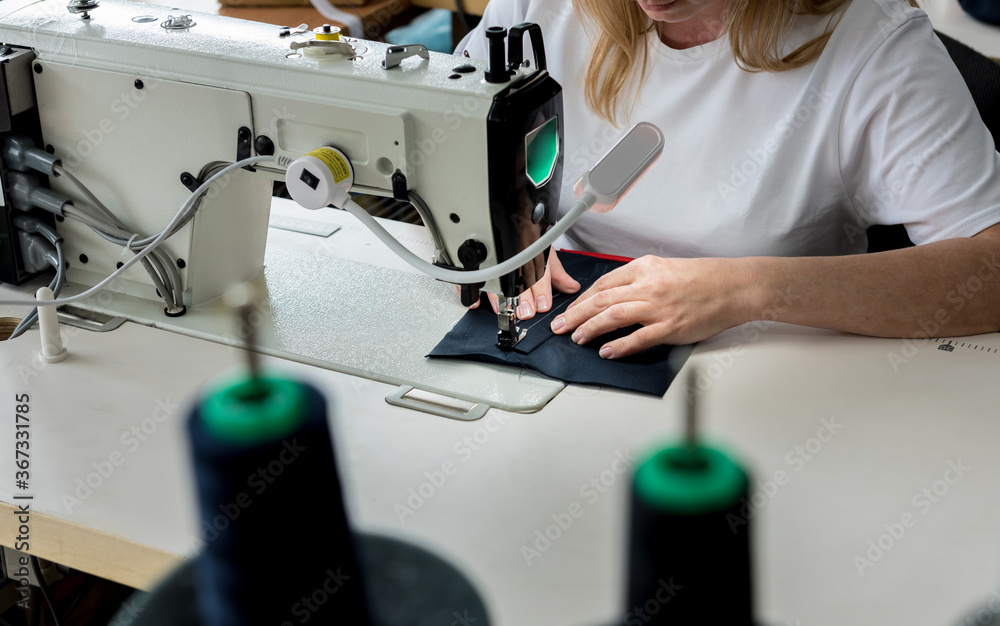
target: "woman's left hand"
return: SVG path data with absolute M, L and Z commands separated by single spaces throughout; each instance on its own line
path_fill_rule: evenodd
M 705 339 L 734 326 L 750 321 L 748 301 L 752 283 L 749 265 L 745 259 L 704 258 L 681 259 L 647 256 L 636 260 L 603 276 L 552 322 L 551 327 L 556 334 L 573 333 L 572 340 L 581 345 L 616 329 L 641 324 L 642 328 L 600 347 L 601 358 L 612 359 L 621 358 L 660 344 L 687 344 Z

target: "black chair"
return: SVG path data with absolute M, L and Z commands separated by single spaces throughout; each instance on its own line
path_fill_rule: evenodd
M 937 32 L 966 83 L 981 115 L 997 146 L 1000 146 L 1000 63 L 941 33 Z M 910 240 L 903 225 L 876 225 L 867 229 L 869 253 L 909 247 L 914 245 Z

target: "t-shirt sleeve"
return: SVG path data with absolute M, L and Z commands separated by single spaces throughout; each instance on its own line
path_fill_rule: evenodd
M 1000 156 L 963 79 L 923 13 L 908 19 L 884 40 L 859 71 L 846 98 L 840 132 L 841 171 L 846 190 L 863 224 L 904 224 L 913 243 L 922 244 L 949 238 L 971 236 L 1000 221 Z
M 468 51 L 470 57 L 488 61 L 488 49 L 485 34 L 486 28 L 497 26 L 507 28 L 524 22 L 530 0 L 490 0 L 487 5 L 482 19 L 479 25 L 465 36 L 455 49 L 456 55 Z

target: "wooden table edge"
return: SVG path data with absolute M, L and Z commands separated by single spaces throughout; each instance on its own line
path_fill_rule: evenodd
M 30 529 L 29 549 L 22 551 L 69 567 L 138 589 L 149 590 L 163 577 L 185 561 L 183 557 L 138 543 L 128 539 L 83 526 L 74 522 L 31 510 L 28 525 Z M 0 502 L 0 544 L 16 549 L 19 524 L 17 513 L 17 506 L 6 502 Z

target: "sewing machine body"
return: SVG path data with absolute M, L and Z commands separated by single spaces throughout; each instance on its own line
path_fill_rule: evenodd
M 0 41 L 34 49 L 38 57 L 31 63 L 42 141 L 122 219 L 142 234 L 158 233 L 192 192 L 180 181 L 184 172 L 200 179 L 206 165 L 254 155 L 263 142 L 273 144 L 274 154 L 292 159 L 323 145 L 337 146 L 351 158 L 357 188 L 393 196 L 393 174 L 405 176 L 405 189 L 418 192 L 428 206 L 442 244 L 434 260 L 459 267 L 459 247 L 470 238 L 486 245 L 485 268 L 514 255 L 520 237 L 528 242 L 555 217 L 561 175 L 554 175 L 542 189 L 522 190 L 524 164 L 503 158 L 489 119 L 498 95 L 516 92 L 541 72 L 521 67 L 507 83 L 484 81 L 485 62 L 442 54 L 408 58 L 392 70 L 382 67 L 389 45 L 349 39 L 355 56 L 299 54 L 289 48 L 296 35 L 282 37 L 277 27 L 205 14 L 192 14 L 192 27 L 175 31 L 162 27 L 169 10 L 121 0 L 103 0 L 86 20 L 56 1 L 6 2 L 0 23 Z M 163 244 L 183 276 L 185 304 L 198 306 L 216 298 L 232 285 L 253 278 L 262 268 L 272 181 L 281 173 L 258 167 L 258 172 L 240 172 L 207 195 L 194 221 Z M 66 241 L 70 282 L 89 287 L 108 275 L 124 259 L 121 248 L 106 243 L 85 226 L 67 221 L 58 226 Z M 149 278 L 138 266 L 125 273 L 112 291 L 155 300 L 157 296 Z M 541 200 L 547 201 L 542 223 L 525 225 L 516 212 L 530 211 Z M 543 107 L 561 128 L 559 91 Z M 518 292 L 528 286 L 514 277 L 505 286 Z M 54 177 L 51 188 L 70 194 L 65 182 Z M 491 280 L 484 289 L 501 292 L 501 280 Z M 520 196 L 522 207 L 499 206 Z

